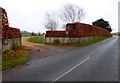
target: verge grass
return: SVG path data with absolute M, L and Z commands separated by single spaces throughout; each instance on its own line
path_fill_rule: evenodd
M 0 72 L 2 69 L 2 54 L 0 54 Z
M 9 50 L 4 52 L 2 55 L 2 70 L 5 70 L 16 66 L 17 65 L 24 63 L 28 60 L 28 54 L 29 52 L 27 47 L 23 46 L 18 46 L 20 47 L 14 47 L 13 50 Z
M 87 40 L 89 41 L 81 42 L 80 45 L 83 46 L 93 44 L 101 41 L 112 37 L 108 36 L 110 37 L 105 37 L 99 36 L 101 37 L 96 37 L 92 39 Z

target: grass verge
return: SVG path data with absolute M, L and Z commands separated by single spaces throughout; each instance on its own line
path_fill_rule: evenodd
M 0 54 L 0 72 L 2 69 L 2 54 Z
M 20 47 L 14 47 L 13 50 L 11 50 L 7 51 L 2 54 L 2 70 L 5 70 L 16 66 L 17 65 L 24 63 L 28 60 L 28 52 L 29 52 L 27 47 L 23 46 L 18 46 Z
M 27 41 L 29 42 L 38 43 L 44 43 L 45 41 L 44 42 L 45 38 L 44 40 L 44 34 L 43 34 L 39 36 L 31 36 L 30 39 L 29 37 Z
M 96 37 L 92 39 L 90 39 L 87 41 L 80 43 L 81 46 L 89 45 L 95 43 L 99 42 L 106 39 L 110 38 L 112 37 L 105 37 L 99 36 L 101 37 Z

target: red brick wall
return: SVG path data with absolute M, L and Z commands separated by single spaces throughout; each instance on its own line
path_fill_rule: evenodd
M 112 34 L 108 33 L 110 32 L 100 27 L 90 25 L 82 23 L 77 22 L 75 23 L 68 23 L 66 26 L 66 31 L 46 31 L 46 37 L 65 37 L 65 36 L 68 31 L 68 36 L 71 37 L 83 37 L 98 36 L 109 36 Z
M 0 19 L 2 22 L 2 23 L 0 23 L 1 24 L 2 24 L 2 27 L 1 28 L 5 27 L 3 26 L 9 26 L 7 14 L 6 10 L 4 8 L 0 7 L 0 14 L 2 19 Z M 1 25 L 0 25 L 0 26 L 1 26 Z
M 3 28 L 2 31 L 2 35 L 4 39 L 8 39 L 17 38 L 21 37 L 20 30 L 16 28 L 8 27 L 10 28 Z
M 109 31 L 106 30 L 100 27 L 90 25 L 82 23 L 77 23 L 79 22 L 75 23 L 70 23 L 66 25 L 67 28 L 66 29 L 68 32 L 70 37 L 83 37 L 96 36 L 109 36 L 110 35 Z M 74 24 L 76 25 L 76 29 L 72 28 Z
M 2 35 L 0 35 L 0 38 L 2 36 L 3 39 L 8 39 L 17 38 L 21 36 L 20 31 L 19 29 L 11 27 L 9 27 L 8 19 L 6 10 L 1 7 L 0 6 L 1 13 L 0 11 L 0 15 L 2 15 L 2 21 L 1 19 L 2 23 L 0 23 L 0 30 L 3 30 L 0 32 Z
M 66 31 L 46 31 L 46 37 L 65 37 L 66 33 L 67 32 L 68 32 L 68 36 L 71 37 L 83 37 L 98 36 L 109 36 L 112 34 L 108 33 L 110 32 L 100 27 L 95 26 L 87 24 L 77 22 L 75 23 L 68 23 L 66 26 Z
M 65 37 L 66 31 L 46 31 L 46 37 Z

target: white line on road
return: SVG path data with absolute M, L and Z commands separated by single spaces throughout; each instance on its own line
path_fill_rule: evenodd
M 89 57 L 85 59 L 81 62 L 75 66 L 73 67 L 69 70 L 56 79 L 53 81 L 51 82 L 53 83 L 58 80 L 60 79 L 67 74 L 73 70 L 86 61 L 91 57 Z

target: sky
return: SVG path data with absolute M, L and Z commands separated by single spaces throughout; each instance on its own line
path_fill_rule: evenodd
M 81 22 L 83 23 L 90 24 L 98 19 L 102 18 L 107 21 L 109 21 L 109 23 L 111 26 L 113 30 L 112 32 L 118 32 L 118 4 L 119 0 L 0 0 L 0 6 L 6 9 L 10 26 L 13 27 L 19 28 L 21 30 L 25 30 L 31 32 L 42 32 L 40 33 L 46 32 L 47 28 L 46 30 L 44 26 L 46 12 L 57 11 L 55 12 L 59 13 L 63 6 L 64 5 L 69 3 L 77 5 L 84 9 L 85 13 L 85 17 L 84 18 Z

